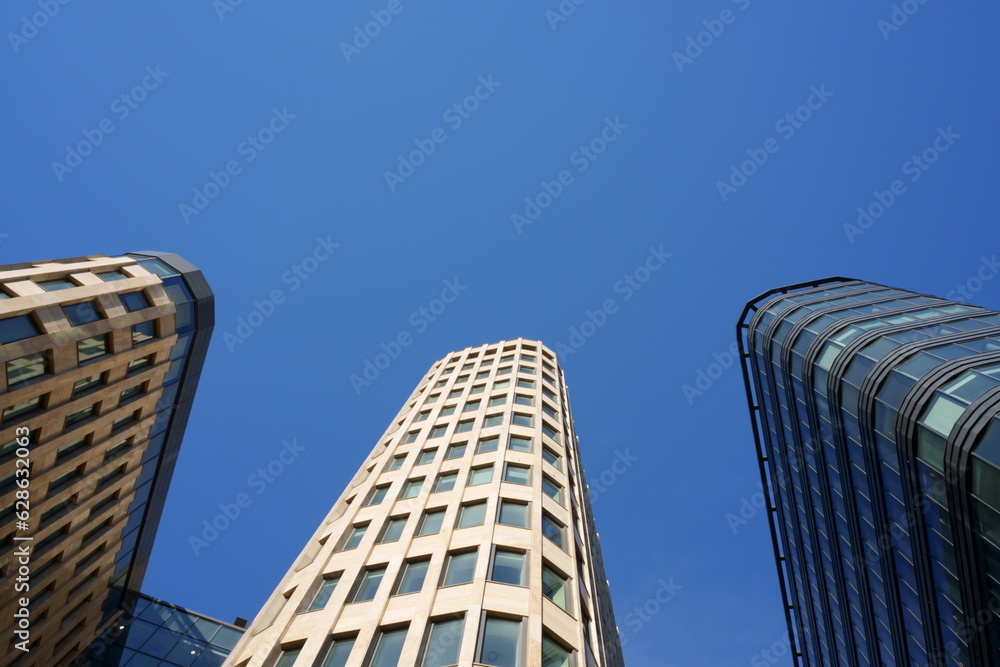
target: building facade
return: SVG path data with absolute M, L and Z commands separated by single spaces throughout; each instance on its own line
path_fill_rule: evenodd
M 117 257 L 93 256 L 0 266 L 0 420 L 0 630 L 4 655 L 17 667 L 66 665 L 115 621 L 138 594 L 213 326 L 213 296 L 199 270 L 175 254 L 147 252 Z
M 497 667 L 622 667 L 621 649 L 580 460 L 563 374 L 553 353 L 538 342 L 520 339 L 458 351 L 435 363 L 411 395 L 225 663 L 237 667 L 432 667 L 486 665 Z
M 749 302 L 737 327 L 745 380 L 795 663 L 809 665 L 912 665 L 983 666 L 1000 664 L 1000 395 L 1000 314 L 989 310 L 855 280 L 837 278 L 776 289 Z

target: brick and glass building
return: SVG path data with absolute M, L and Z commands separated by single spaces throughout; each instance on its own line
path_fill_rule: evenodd
M 237 645 L 226 664 L 236 667 L 430 667 L 486 665 L 498 667 L 623 667 L 621 651 L 563 376 L 554 354 L 538 342 L 520 339 L 458 351 L 435 363 L 415 389 Z
M 855 280 L 837 278 L 773 289 L 750 302 L 737 326 L 747 391 L 795 663 L 807 665 L 912 665 L 983 666 L 1000 664 L 1000 312 Z
M 138 594 L 213 327 L 213 296 L 199 270 L 175 254 L 144 252 L 117 257 L 91 256 L 0 266 L 0 505 L 0 635 L 6 663 L 17 667 L 67 665 L 97 636 L 109 628 Z M 29 653 L 18 649 L 19 614 L 29 614 Z

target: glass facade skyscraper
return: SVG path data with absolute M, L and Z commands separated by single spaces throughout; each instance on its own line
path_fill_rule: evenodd
M 855 280 L 836 278 L 775 289 L 749 302 L 737 327 L 747 391 L 792 646 L 798 665 L 1000 665 L 1000 319 L 1000 314 L 986 309 Z

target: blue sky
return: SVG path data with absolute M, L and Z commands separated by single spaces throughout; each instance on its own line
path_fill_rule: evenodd
M 628 665 L 789 665 L 780 648 L 785 632 L 766 517 L 750 510 L 759 481 L 740 371 L 725 364 L 742 304 L 771 287 L 835 274 L 998 307 L 995 275 L 997 6 L 992 3 L 899 2 L 777 3 L 750 0 L 673 3 L 548 0 L 528 6 L 374 1 L 334 4 L 219 0 L 155 5 L 12 0 L 1 7 L 3 100 L 0 257 L 3 262 L 152 249 L 178 252 L 203 270 L 217 295 L 217 326 L 147 577 L 146 592 L 225 620 L 253 616 L 427 368 L 448 351 L 519 336 L 570 346 L 573 330 L 605 309 L 604 323 L 562 357 L 589 479 L 606 481 L 594 507 Z M 187 539 L 240 493 L 250 490 L 254 502 L 208 547 L 195 554 Z M 403 331 L 414 339 L 371 384 L 356 391 L 349 379 Z M 259 495 L 249 477 L 280 454 L 285 440 L 304 448 Z M 419 314 L 448 286 L 458 284 L 459 297 L 432 321 Z M 666 583 L 670 602 L 641 609 Z M 240 334 L 240 317 L 261 324 Z

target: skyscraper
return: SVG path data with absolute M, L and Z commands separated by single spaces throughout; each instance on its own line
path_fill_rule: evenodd
M 1000 355 L 1000 314 L 989 310 L 855 280 L 836 278 L 775 289 L 749 302 L 737 327 L 747 392 L 791 640 L 798 665 L 1000 665 Z
M 622 667 L 621 651 L 579 454 L 563 375 L 554 354 L 538 342 L 520 339 L 458 351 L 435 363 L 406 402 L 225 663 L 239 667 L 371 667 L 473 665 L 504 667 Z
M 147 252 L 118 257 L 92 256 L 0 266 L 0 426 L 0 629 L 3 655 L 16 667 L 67 665 L 98 633 L 110 627 L 126 604 L 138 594 L 213 326 L 213 297 L 200 271 L 175 254 Z

